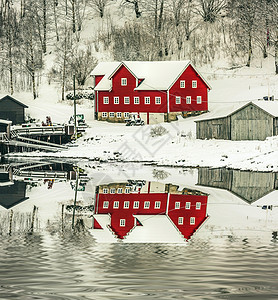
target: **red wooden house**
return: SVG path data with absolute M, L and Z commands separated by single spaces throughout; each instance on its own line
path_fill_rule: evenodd
M 201 192 L 184 189 L 178 192 L 178 186 L 169 185 L 153 182 L 142 183 L 138 184 L 136 182 L 132 185 L 128 183 L 103 185 L 98 187 L 96 197 L 93 227 L 93 232 L 100 234 L 108 229 L 116 239 L 138 240 L 138 234 L 144 235 L 143 241 L 146 241 L 146 236 L 154 236 L 151 231 L 156 232 L 154 239 L 160 234 L 159 242 L 168 241 L 167 236 L 177 235 L 180 240 L 188 240 L 207 218 L 207 199 L 208 195 Z M 146 226 L 147 232 L 143 230 Z
M 98 120 L 105 120 L 113 122 L 122 122 L 129 117 L 129 113 L 137 113 L 148 124 L 167 121 L 176 120 L 178 115 L 189 115 L 193 113 L 201 113 L 208 110 L 208 93 L 210 86 L 192 64 L 188 61 L 127 61 L 123 62 L 107 62 L 99 63 L 91 73 L 94 79 L 95 101 L 95 115 Z

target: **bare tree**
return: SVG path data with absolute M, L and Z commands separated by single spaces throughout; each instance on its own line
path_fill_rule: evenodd
M 226 0 L 198 0 L 198 4 L 199 4 L 196 9 L 196 12 L 201 15 L 201 16 L 205 22 L 214 23 L 219 15 L 223 12 L 226 7 Z
M 103 18 L 104 14 L 105 8 L 109 2 L 111 0 L 90 0 L 90 2 L 89 2 L 92 7 L 98 12 L 101 18 Z
M 134 9 L 136 16 L 136 18 L 139 18 L 140 17 L 142 13 L 140 9 L 139 8 L 139 0 L 123 0 L 122 3 L 122 4 L 126 5 L 124 4 L 132 5 Z

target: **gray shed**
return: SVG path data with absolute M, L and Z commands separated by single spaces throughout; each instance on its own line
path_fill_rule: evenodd
M 264 140 L 268 137 L 278 135 L 278 101 L 267 101 L 262 100 L 250 102 L 229 114 L 225 116 L 221 116 L 216 118 L 204 119 L 196 121 L 196 135 L 197 139 L 212 139 L 237 140 Z
M 0 119 L 9 120 L 15 125 L 16 124 L 21 124 L 25 122 L 25 108 L 29 107 L 17 100 L 12 97 L 8 95 L 0 99 Z

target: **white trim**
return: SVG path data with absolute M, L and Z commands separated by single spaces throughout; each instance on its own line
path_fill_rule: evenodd
M 146 105 L 150 105 L 150 96 L 145 96 L 144 99 L 144 104 Z M 149 101 L 149 103 L 146 103 L 147 98 Z
M 136 105 L 140 104 L 140 97 L 138 96 L 134 96 L 134 104 Z M 137 104 L 135 100 L 138 100 L 138 102 Z
M 118 209 L 119 207 L 119 201 L 114 201 L 113 206 L 114 209 Z
M 108 113 L 106 112 L 102 112 L 102 118 L 107 118 L 108 117 Z
M 117 118 L 122 118 L 122 113 L 121 112 L 117 112 L 117 114 L 116 112 Z
M 121 78 L 121 86 L 127 86 L 127 78 Z
M 156 105 L 160 105 L 161 103 L 161 96 L 157 96 L 156 98 L 155 96 L 155 103 Z
M 103 104 L 109 104 L 109 96 L 104 96 L 103 99 Z
M 175 99 L 175 104 L 181 104 L 181 96 L 176 96 Z
M 196 102 L 197 104 L 201 104 L 202 102 L 202 96 L 197 96 L 196 98 Z
M 134 201 L 133 206 L 134 209 L 139 209 L 139 205 L 140 205 L 139 201 Z
M 189 210 L 191 206 L 191 202 L 186 202 L 185 209 L 188 209 Z
M 184 221 L 184 217 L 178 217 L 178 225 L 183 225 Z
M 126 225 L 125 226 L 126 222 L 126 219 L 120 219 L 120 227 L 125 227 Z
M 129 209 L 129 203 L 131 202 L 127 201 L 124 201 L 124 205 L 123 208 L 125 209 Z
M 195 217 L 190 217 L 190 225 L 195 225 Z
M 197 88 L 197 80 L 192 80 L 192 88 Z
M 115 117 L 115 113 L 113 112 L 109 112 L 109 118 L 114 118 Z
M 125 104 L 129 105 L 130 103 L 130 97 L 129 96 L 125 96 L 124 99 L 124 104 Z M 128 103 L 126 103 L 126 100 L 128 100 Z
M 114 96 L 114 104 L 119 104 L 119 100 L 119 96 Z M 116 103 L 116 99 L 117 101 L 118 103 Z
M 191 96 L 186 96 L 186 104 L 191 104 Z
M 184 90 L 185 86 L 185 80 L 180 80 L 180 88 L 183 88 Z

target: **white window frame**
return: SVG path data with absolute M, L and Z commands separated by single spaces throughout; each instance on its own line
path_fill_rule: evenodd
M 115 117 L 115 113 L 113 112 L 109 112 L 109 116 L 110 118 L 114 118 Z
M 122 117 L 122 113 L 121 112 L 117 112 L 117 118 L 121 118 Z
M 185 80 L 180 80 L 180 88 L 185 88 Z
M 109 201 L 104 201 L 103 204 L 103 208 L 108 209 L 109 207 Z
M 191 202 L 186 202 L 185 209 L 190 209 L 191 206 Z
M 107 118 L 108 115 L 107 112 L 102 112 L 102 118 Z
M 186 104 L 191 104 L 191 96 L 186 96 Z
M 196 101 L 197 104 L 201 104 L 202 102 L 202 96 L 197 96 Z
M 120 219 L 120 227 L 125 227 L 126 221 L 126 219 Z
M 181 104 L 181 96 L 176 96 L 176 104 Z
M 160 209 L 161 205 L 161 201 L 155 201 L 155 205 L 154 208 L 156 209 Z
M 129 209 L 129 201 L 124 201 L 124 205 L 123 208 L 125 209 Z
M 197 88 L 197 80 L 192 80 L 192 88 Z
M 155 97 L 155 103 L 156 105 L 160 105 L 161 103 L 161 97 Z
M 111 188 L 110 190 L 110 194 L 115 194 L 116 191 L 115 188 Z
M 129 118 L 129 112 L 124 112 L 124 118 Z
M 116 96 L 114 98 L 114 104 L 119 104 L 119 98 L 120 97 Z
M 144 209 L 149 209 L 150 207 L 150 201 L 145 201 L 144 204 Z
M 130 97 L 126 96 L 125 98 L 124 96 L 124 104 L 130 104 Z
M 133 206 L 134 209 L 139 209 L 139 201 L 134 201 Z
M 108 188 L 103 188 L 103 194 L 108 194 Z
M 103 104 L 109 104 L 109 97 L 105 96 L 104 98 L 103 96 Z
M 196 210 L 200 210 L 201 208 L 201 202 L 196 202 Z
M 119 201 L 114 201 L 113 206 L 114 209 L 118 209 L 119 207 Z
M 123 193 L 123 189 L 122 188 L 118 188 L 117 192 L 118 194 L 122 194 Z
M 127 86 L 127 78 L 121 78 L 121 86 Z
M 175 209 L 180 209 L 180 202 L 175 202 Z
M 195 225 L 195 217 L 190 217 L 190 225 Z
M 130 188 L 125 188 L 125 194 L 129 194 L 130 192 Z
M 140 97 L 136 96 L 135 98 L 134 96 L 134 104 L 136 104 L 136 105 L 140 104 Z
M 178 217 L 178 225 L 183 225 L 184 219 L 184 217 Z
M 148 105 L 150 104 L 150 98 L 151 97 L 147 96 L 145 97 L 144 98 L 144 103 Z

